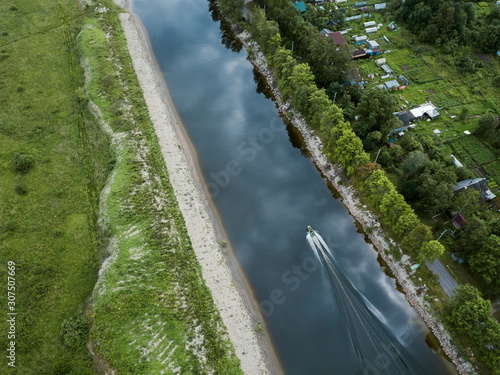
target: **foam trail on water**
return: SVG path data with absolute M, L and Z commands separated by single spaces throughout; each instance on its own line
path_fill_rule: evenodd
M 335 293 L 339 307 L 343 314 L 350 334 L 350 344 L 358 364 L 357 368 L 352 370 L 351 374 L 359 374 L 372 373 L 397 375 L 414 374 L 427 374 L 407 351 L 374 314 L 368 306 L 369 302 L 352 284 L 340 266 L 331 250 L 319 233 L 314 232 L 314 236 L 307 232 L 306 238 L 311 248 L 322 265 Z

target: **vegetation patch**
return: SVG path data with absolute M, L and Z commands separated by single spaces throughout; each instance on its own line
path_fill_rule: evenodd
M 100 107 L 104 119 L 111 127 L 114 137 L 121 138 L 114 177 L 106 201 L 110 240 L 106 259 L 93 295 L 91 336 L 95 350 L 109 361 L 112 367 L 122 373 L 158 373 L 163 370 L 174 373 L 191 374 L 203 373 L 240 374 L 239 363 L 208 289 L 205 284 L 166 170 L 165 165 L 131 61 L 116 10 L 110 2 L 105 4 L 111 11 L 88 18 L 78 38 L 78 47 L 87 70 L 86 95 Z
M 83 16 L 75 1 L 17 0 L 0 3 L 0 101 L 2 108 L 0 128 L 0 243 L 2 262 L 13 261 L 16 265 L 16 370 L 18 374 L 93 373 L 92 360 L 84 344 L 88 337 L 87 324 L 71 331 L 71 317 L 82 316 L 85 303 L 95 284 L 99 267 L 98 251 L 101 245 L 96 223 L 98 195 L 109 172 L 108 161 L 111 157 L 108 137 L 102 132 L 98 123 L 78 101 L 75 89 L 83 85 L 83 72 L 79 67 L 79 60 L 72 47 Z M 1 266 L 0 277 L 7 281 L 7 267 Z M 8 331 L 6 319 L 1 321 L 0 328 L 4 333 Z M 7 335 L 2 335 L 0 342 L 3 347 L 8 347 Z M 3 306 L 7 306 L 6 293 L 1 296 Z

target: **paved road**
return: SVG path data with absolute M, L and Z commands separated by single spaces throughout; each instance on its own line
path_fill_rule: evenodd
M 455 289 L 458 285 L 458 284 L 446 268 L 445 268 L 438 258 L 432 264 L 426 260 L 426 264 L 428 268 L 436 274 L 438 274 L 440 278 L 440 283 L 443 289 L 444 289 L 448 296 L 452 297 Z

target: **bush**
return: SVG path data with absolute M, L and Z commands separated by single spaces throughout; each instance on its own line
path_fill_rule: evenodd
M 34 165 L 34 158 L 30 155 L 28 154 L 16 153 L 12 160 L 13 167 L 15 172 L 23 174 L 27 173 Z
M 79 346 L 84 344 L 86 339 L 87 333 L 87 327 L 85 318 L 82 316 L 75 316 L 64 320 L 61 326 L 61 334 L 62 340 L 64 345 L 68 347 L 75 348 Z
M 27 189 L 23 182 L 21 180 L 17 180 L 15 186 L 15 192 L 19 195 L 24 195 L 27 193 Z

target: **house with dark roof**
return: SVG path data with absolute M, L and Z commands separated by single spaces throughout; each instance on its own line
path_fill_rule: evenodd
M 353 59 L 356 59 L 367 58 L 368 56 L 365 50 L 363 49 L 358 49 L 353 52 Z
M 482 202 L 491 200 L 497 197 L 488 189 L 486 182 L 486 178 L 477 178 L 475 179 L 469 179 L 461 181 L 455 186 L 454 191 L 455 196 L 462 192 L 464 192 L 468 189 L 474 188 L 480 192 L 480 199 Z
M 409 117 L 407 111 L 402 111 L 398 112 L 392 113 L 403 123 L 404 127 L 408 127 L 410 122 L 409 119 Z
M 339 32 L 331 32 L 323 35 L 332 38 L 337 46 L 339 46 L 345 43 L 346 43 L 346 41 L 343 35 Z

